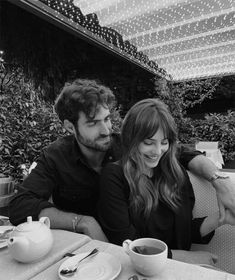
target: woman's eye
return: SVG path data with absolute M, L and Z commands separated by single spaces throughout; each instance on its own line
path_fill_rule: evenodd
M 162 145 L 168 145 L 170 143 L 168 142 L 170 141 L 166 140 L 162 142 Z
M 149 140 L 145 140 L 144 143 L 146 145 L 151 145 L 152 143 L 153 142 Z

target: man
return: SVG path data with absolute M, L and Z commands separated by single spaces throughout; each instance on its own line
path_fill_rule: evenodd
M 60 138 L 43 150 L 36 166 L 25 180 L 19 192 L 9 205 L 9 214 L 11 223 L 16 225 L 25 221 L 27 216 L 32 216 L 34 221 L 43 216 L 49 217 L 51 222 L 51 228 L 56 228 L 83 233 L 95 239 L 108 241 L 97 221 L 96 204 L 99 194 L 99 176 L 101 168 L 109 161 L 116 161 L 120 156 L 117 136 L 112 135 L 112 127 L 110 117 L 110 111 L 115 101 L 114 95 L 109 88 L 98 84 L 94 81 L 77 79 L 63 88 L 55 103 L 55 109 L 64 126 L 71 135 Z M 230 180 L 219 177 L 218 170 L 211 161 L 196 151 L 181 151 L 179 157 L 182 164 L 193 172 L 198 174 L 211 181 L 216 189 L 222 214 L 225 207 L 229 208 L 235 215 L 235 193 Z

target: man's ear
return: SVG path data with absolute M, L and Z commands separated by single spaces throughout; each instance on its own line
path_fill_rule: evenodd
M 72 134 L 75 134 L 75 129 L 73 124 L 69 120 L 65 119 L 63 123 L 66 130 Z

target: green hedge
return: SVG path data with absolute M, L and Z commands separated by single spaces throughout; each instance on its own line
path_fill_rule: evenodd
M 15 180 L 21 181 L 23 177 L 22 168 L 22 164 L 27 170 L 32 163 L 40 155 L 42 148 L 66 133 L 57 116 L 53 111 L 53 105 L 40 99 L 40 91 L 35 90 L 33 83 L 25 78 L 25 76 L 20 68 L 0 68 L 0 173 L 13 176 Z M 202 120 L 195 120 L 185 117 L 185 110 L 186 106 L 183 99 L 183 87 L 178 88 L 181 92 L 181 94 L 170 95 L 166 92 L 160 96 L 169 106 L 176 120 L 179 130 L 179 139 L 181 143 L 190 144 L 200 140 L 207 141 L 218 141 L 225 161 L 235 158 L 235 112 L 229 112 L 226 114 L 212 114 L 208 115 Z M 112 120 L 114 131 L 119 132 L 122 121 L 120 117 L 120 108 L 114 108 L 112 116 Z
M 196 141 L 219 141 L 219 147 L 223 155 L 224 161 L 234 160 L 235 156 L 235 111 L 228 111 L 227 114 L 221 114 L 215 113 L 206 115 L 204 120 L 193 120 L 191 126 L 193 127 L 192 131 L 191 138 Z
M 34 87 L 30 81 L 25 79 L 21 69 L 18 68 L 13 71 L 4 70 L 4 76 L 2 73 L 1 77 L 2 85 L 0 97 L 0 136 L 1 140 L 0 149 L 0 173 L 13 176 L 17 180 L 22 180 L 22 163 L 27 169 L 35 159 L 36 160 L 42 149 L 44 147 L 53 141 L 59 136 L 64 135 L 65 131 L 61 125 L 57 117 L 53 112 L 53 108 L 52 104 L 41 101 L 38 97 L 39 93 L 35 91 Z
M 33 161 L 36 161 L 42 150 L 42 148 L 46 146 L 57 139 L 57 138 L 66 134 L 66 132 L 57 116 L 53 111 L 53 105 L 43 101 L 39 98 L 40 92 L 36 90 L 30 80 L 26 80 L 24 75 L 20 67 L 15 69 L 2 69 L 0 85 L 2 84 L 0 96 L 0 173 L 13 176 L 16 181 L 21 181 L 23 177 L 23 172 L 28 170 Z M 112 119 L 114 131 L 118 132 L 120 129 L 121 119 L 119 113 L 119 109 L 115 108 L 112 113 Z
M 196 105 L 200 104 L 207 99 L 213 99 L 213 95 L 221 80 L 220 78 L 207 78 L 209 79 L 189 81 L 187 82 L 174 83 L 160 79 L 156 81 L 156 95 L 166 103 L 167 103 L 176 121 L 179 133 L 179 141 L 184 144 L 194 144 L 198 141 L 218 141 L 225 163 L 226 162 L 235 158 L 235 111 L 229 111 L 225 114 L 217 113 L 206 114 L 203 119 L 194 119 L 187 117 L 187 109 L 192 108 Z

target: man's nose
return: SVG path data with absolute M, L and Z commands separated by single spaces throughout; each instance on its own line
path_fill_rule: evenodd
M 111 131 L 111 125 L 108 121 L 108 123 L 103 123 L 101 126 L 101 134 L 104 135 L 109 135 Z

